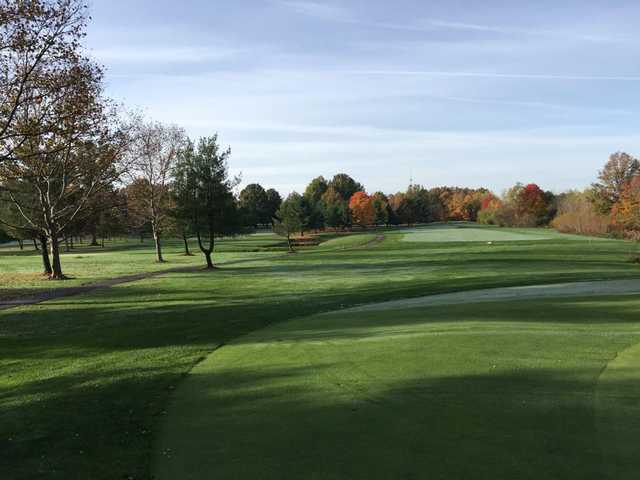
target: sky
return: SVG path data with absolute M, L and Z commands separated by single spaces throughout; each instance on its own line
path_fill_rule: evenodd
M 490 188 L 498 193 L 517 182 L 536 183 L 551 191 L 587 187 L 611 153 L 621 150 L 640 156 L 640 36 L 636 35 L 640 17 L 640 3 L 636 0 L 482 0 L 330 0 L 91 0 L 91 19 L 86 44 L 91 55 L 106 68 L 106 94 L 156 120 L 183 126 L 193 138 L 218 133 L 220 141 L 232 148 L 231 171 L 242 175 L 243 185 L 256 182 L 285 194 L 302 190 L 313 177 L 343 172 L 352 175 L 371 192 L 381 190 L 388 193 L 405 190 L 410 181 L 426 186 L 452 185 Z

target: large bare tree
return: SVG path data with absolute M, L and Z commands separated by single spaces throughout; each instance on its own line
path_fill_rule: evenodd
M 166 125 L 156 122 L 148 122 L 140 121 L 136 127 L 133 144 L 131 151 L 130 174 L 137 183 L 138 189 L 143 189 L 143 194 L 137 196 L 138 211 L 142 210 L 150 223 L 155 244 L 156 262 L 164 262 L 161 240 L 164 232 L 171 220 L 170 215 L 170 207 L 172 203 L 172 198 L 169 187 L 174 175 L 174 169 L 181 151 L 187 144 L 187 136 L 183 129 L 172 125 Z
M 17 121 L 45 96 L 49 99 L 48 105 L 51 109 L 56 103 L 64 101 L 58 89 L 59 83 L 53 79 L 59 79 L 61 72 L 66 70 L 68 61 L 76 62 L 79 56 L 78 52 L 81 39 L 83 38 L 87 19 L 86 6 L 83 0 L 0 0 L 0 163 L 12 156 L 15 150 L 21 147 L 36 132 Z

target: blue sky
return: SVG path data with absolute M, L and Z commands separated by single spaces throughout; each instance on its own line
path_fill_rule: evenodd
M 609 154 L 620 149 L 640 156 L 640 37 L 636 34 L 640 18 L 640 2 L 608 0 L 523 1 L 507 0 L 459 1 L 383 0 L 316 1 L 294 0 L 93 0 L 87 45 L 95 58 L 106 66 L 108 95 L 142 110 L 156 120 L 182 125 L 194 137 L 218 132 L 223 143 L 232 145 L 232 171 L 242 172 L 243 184 L 257 182 L 285 193 L 302 190 L 313 176 L 347 172 L 366 185 L 368 191 L 404 191 L 411 176 L 422 185 L 488 186 L 498 192 L 518 181 L 535 182 L 554 191 L 590 185 Z

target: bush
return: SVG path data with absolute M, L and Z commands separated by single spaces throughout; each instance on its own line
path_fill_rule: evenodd
M 577 192 L 571 192 L 562 199 L 558 207 L 558 214 L 551 224 L 560 232 L 567 233 L 600 236 L 610 233 L 615 234 L 610 228 L 609 219 L 605 216 L 597 212 L 594 206 L 585 193 Z

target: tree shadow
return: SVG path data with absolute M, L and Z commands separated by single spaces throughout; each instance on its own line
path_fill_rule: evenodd
M 454 376 L 430 376 L 375 386 L 372 392 L 331 373 L 341 365 L 326 363 L 304 368 L 268 366 L 258 370 L 221 366 L 217 371 L 190 375 L 173 400 L 156 453 L 157 478 L 225 478 L 258 478 L 387 479 L 392 478 L 467 479 L 636 479 L 640 459 L 626 445 L 640 434 L 639 422 L 625 422 L 622 404 L 608 405 L 617 409 L 618 425 L 607 424 L 611 416 L 598 419 L 599 412 L 594 409 L 593 390 L 598 371 L 532 369 L 521 372 L 500 372 Z M 638 385 L 621 382 L 608 385 L 611 391 L 638 391 Z M 324 377 L 325 382 L 309 382 L 309 378 Z M 638 398 L 630 411 L 637 415 Z M 624 455 L 610 455 L 618 450 Z

